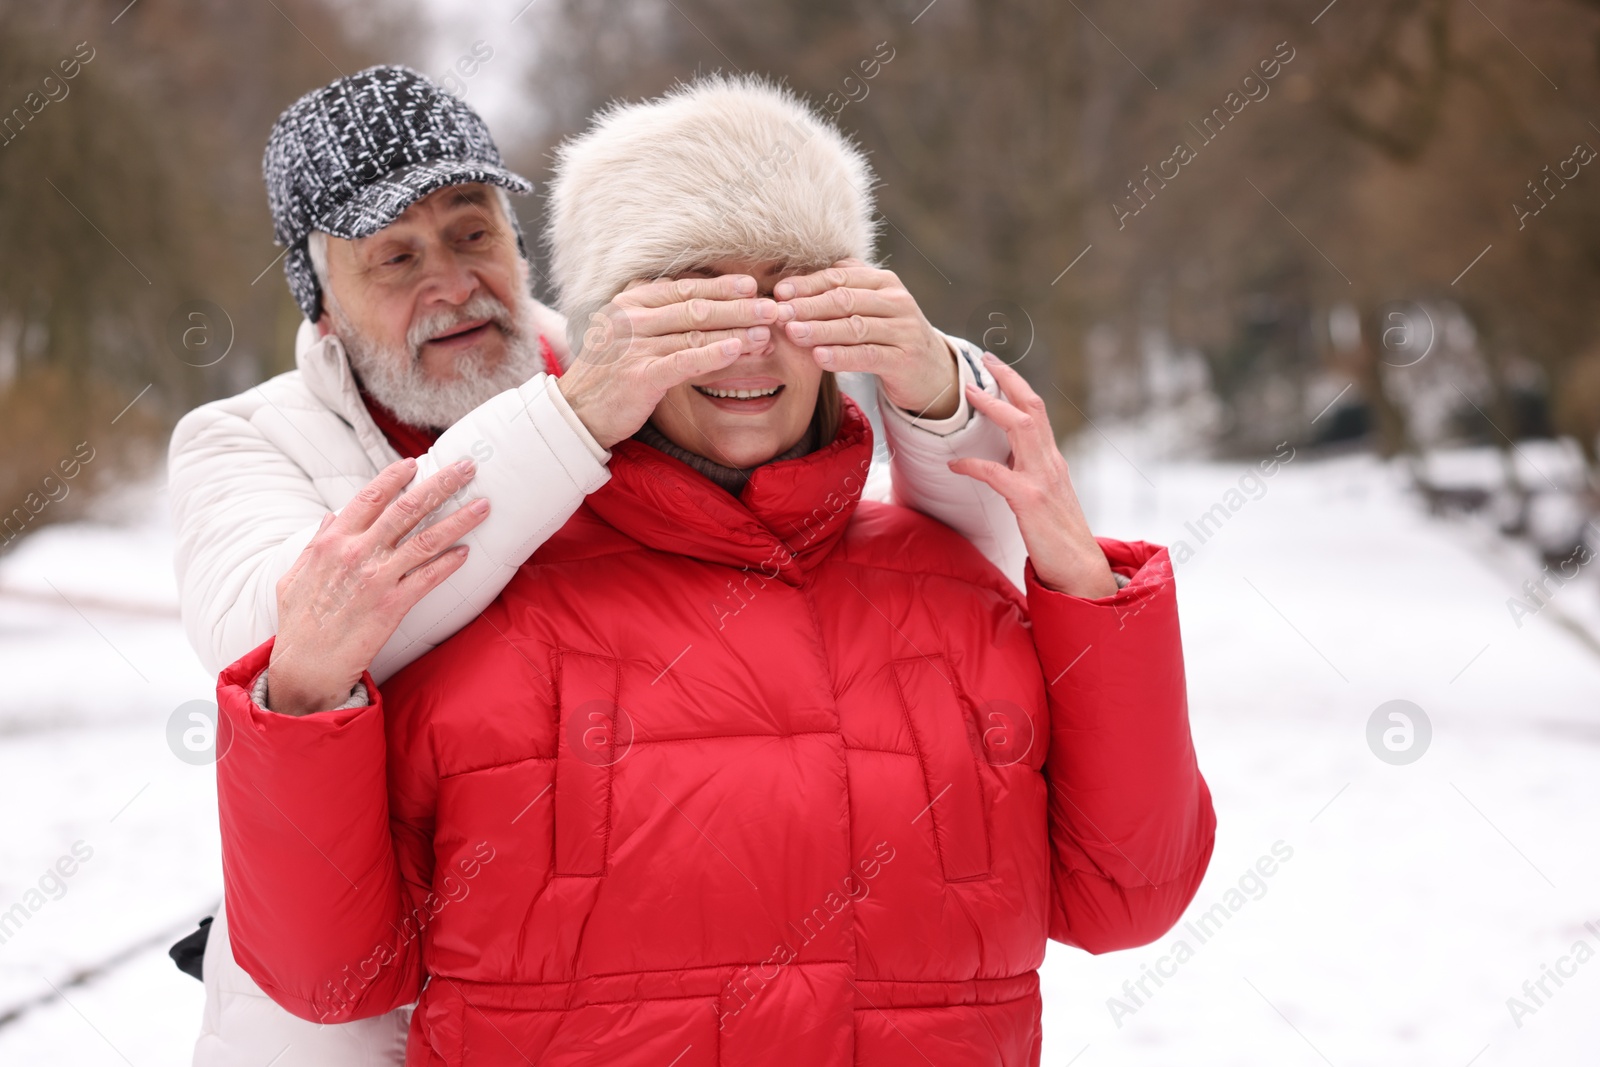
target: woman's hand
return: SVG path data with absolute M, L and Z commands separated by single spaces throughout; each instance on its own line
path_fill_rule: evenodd
M 1009 466 L 989 460 L 965 458 L 950 462 L 950 470 L 979 479 L 1000 494 L 1014 512 L 1038 580 L 1052 590 L 1089 599 L 1113 595 L 1118 587 L 1112 571 L 1090 531 L 1071 481 L 1067 464 L 1056 443 L 1044 402 L 1017 372 L 987 351 L 983 359 L 1000 386 L 1004 399 L 998 399 L 970 385 L 966 397 L 975 408 L 1005 430 L 1013 450 Z
M 877 375 L 888 401 L 917 417 L 936 419 L 952 417 L 959 409 L 958 374 L 954 352 L 941 334 L 931 326 L 912 295 L 893 272 L 871 267 L 859 259 L 844 259 L 819 272 L 784 279 L 773 288 L 780 310 L 778 319 L 791 342 L 811 350 L 823 370 L 868 372 Z

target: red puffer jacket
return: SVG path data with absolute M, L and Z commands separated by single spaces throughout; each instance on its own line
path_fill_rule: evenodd
M 907 509 L 857 503 L 872 444 L 866 422 L 852 406 L 836 441 L 813 455 L 761 468 L 737 500 L 674 459 L 633 441 L 616 448 L 610 481 L 537 553 L 480 619 L 390 681 L 370 706 L 295 718 L 257 709 L 249 694 L 271 651 L 266 644 L 223 672 L 218 699 L 234 739 L 218 766 L 228 910 L 237 960 L 281 1005 L 303 1018 L 346 1022 L 419 999 L 407 1064 L 669 1065 L 1038 1064 L 1042 1031 L 1037 972 L 1048 936 L 1097 952 L 1146 944 L 1169 929 L 1191 899 L 1210 858 L 1215 817 L 1191 747 L 1172 571 L 1163 548 L 1102 541 L 1111 563 L 1133 581 L 1114 596 L 1092 602 L 1043 589 L 1030 574 L 1026 600 L 957 534 Z

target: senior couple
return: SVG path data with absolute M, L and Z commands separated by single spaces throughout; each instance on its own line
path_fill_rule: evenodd
M 873 266 L 873 176 L 859 149 L 793 95 L 756 79 L 703 78 L 656 100 L 611 108 L 556 154 L 548 244 L 563 317 L 533 301 L 523 238 L 506 194 L 527 192 L 470 108 L 405 68 L 379 66 L 306 95 L 279 118 L 266 153 L 268 195 L 302 324 L 296 370 L 190 414 L 173 435 L 171 473 L 185 627 L 217 685 L 226 748 L 217 765 L 226 897 L 205 949 L 206 1015 L 194 1062 L 204 1065 L 743 1065 L 1037 1064 L 1041 1038 L 1040 966 L 1048 936 L 1095 953 L 1145 944 L 1169 930 L 1192 898 L 1210 857 L 1215 817 L 1191 746 L 1172 569 L 1164 548 L 1092 537 L 1038 396 L 1007 366 L 933 329 L 893 274 Z M 873 465 L 874 423 L 888 439 L 890 461 Z

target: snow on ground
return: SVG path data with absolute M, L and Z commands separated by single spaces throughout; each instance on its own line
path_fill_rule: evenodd
M 0 747 L 0 808 L 9 814 L 0 847 L 0 1015 L 45 995 L 57 999 L 0 1028 L 0 1063 L 8 1065 L 187 1064 L 202 1002 L 200 984 L 178 971 L 165 956 L 166 945 L 215 907 L 221 885 L 213 769 L 180 761 L 167 744 L 167 720 L 180 703 L 212 696 L 213 685 L 189 650 L 177 616 L 165 498 L 154 488 L 143 491 L 145 519 L 132 527 L 88 522 L 44 529 L 0 562 Z M 132 958 L 102 978 L 68 987 L 75 974 L 132 951 Z
M 1191 548 L 1178 568 L 1195 740 L 1219 813 L 1212 867 L 1183 923 L 1150 947 L 1098 957 L 1052 944 L 1044 972 L 1046 1065 L 1562 1065 L 1595 1062 L 1600 1030 L 1600 855 L 1593 823 L 1600 812 L 1600 658 L 1570 628 L 1594 616 L 1600 584 L 1587 574 L 1518 626 L 1505 604 L 1541 564 L 1472 520 L 1428 518 L 1394 471 L 1365 456 L 1318 461 L 1300 454 L 1257 481 L 1249 464 L 1159 462 L 1091 435 L 1070 458 L 1088 513 L 1100 533 Z M 212 769 L 181 762 L 167 746 L 167 721 L 178 704 L 209 696 L 211 685 L 191 656 L 172 607 L 169 531 L 155 517 L 125 528 L 84 524 L 44 531 L 0 563 L 0 804 L 13 816 L 0 842 L 0 912 L 21 900 L 78 841 L 93 851 L 0 947 L 0 1018 L 14 1005 L 65 993 L 0 1029 L 0 1064 L 186 1064 L 200 1009 L 200 986 L 167 961 L 163 947 L 221 895 Z M 1381 703 L 1411 700 L 1431 721 L 1432 743 L 1414 764 L 1388 765 L 1367 747 L 1367 722 Z M 73 973 L 126 953 L 128 960 L 71 987 Z M 163 515 L 165 503 L 152 491 L 145 513 Z M 1507 997 L 1530 1008 L 1513 1020 Z
M 1565 598 L 1596 597 L 1597 585 L 1569 587 L 1546 610 L 1516 626 L 1505 601 L 1540 570 L 1530 552 L 1485 557 L 1483 533 L 1465 520 L 1430 519 L 1403 489 L 1398 473 L 1365 456 L 1322 461 L 1299 456 L 1256 483 L 1243 465 L 1151 464 L 1102 444 L 1073 463 L 1086 505 L 1100 532 L 1193 547 L 1193 557 L 1177 567 L 1196 746 L 1216 802 L 1220 825 L 1210 871 L 1183 923 L 1153 946 L 1095 958 L 1052 944 L 1046 970 L 1046 1064 L 1196 1064 L 1473 1065 L 1594 1063 L 1600 1039 L 1600 962 L 1561 961 L 1580 939 L 1600 952 L 1600 851 L 1592 825 L 1600 807 L 1600 659 L 1552 619 Z M 1419 705 L 1433 724 L 1431 747 L 1411 765 L 1389 766 L 1367 748 L 1366 722 L 1379 705 L 1399 698 Z M 1548 964 L 1575 973 L 1535 1002 L 1521 988 Z M 1228 517 L 1200 528 L 1199 518 L 1221 501 Z M 1515 995 L 1534 1010 L 1514 1021 L 1506 1000 Z

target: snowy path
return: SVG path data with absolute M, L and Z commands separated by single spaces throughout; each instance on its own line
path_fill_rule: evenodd
M 1544 612 L 1515 627 L 1504 603 L 1539 566 L 1462 524 L 1423 517 L 1390 472 L 1369 459 L 1289 462 L 1202 543 L 1184 528 L 1239 486 L 1244 465 L 1129 463 L 1110 450 L 1073 458 L 1087 509 L 1100 532 L 1194 547 L 1178 569 L 1196 742 L 1219 809 L 1219 836 L 1209 875 L 1184 923 L 1153 946 L 1098 958 L 1053 945 L 1046 968 L 1045 1064 L 1059 1066 L 1202 1064 L 1415 1065 L 1587 1064 L 1600 1058 L 1600 962 L 1585 962 L 1535 1003 L 1521 989 L 1583 941 L 1600 951 L 1599 864 L 1600 660 Z M 0 1012 L 61 989 L 64 995 L 0 1028 L 0 1062 L 9 1065 L 186 1064 L 200 1008 L 200 985 L 174 969 L 159 946 L 76 986 L 71 975 L 202 916 L 221 893 L 211 769 L 180 762 L 167 747 L 166 722 L 177 705 L 210 693 L 172 612 L 167 536 L 158 524 L 126 532 L 85 525 L 47 532 L 0 564 L 0 802 L 11 817 L 0 843 L 0 912 L 26 896 L 77 841 L 93 851 L 0 947 Z M 1432 720 L 1432 747 L 1409 766 L 1384 764 L 1366 746 L 1366 721 L 1380 703 L 1413 700 Z M 1564 607 L 1596 598 L 1594 575 L 1559 593 Z M 1535 1009 L 1514 1025 L 1506 1000 L 1515 995 Z
M 179 703 L 208 697 L 214 687 L 188 649 L 177 616 L 170 566 L 170 540 L 162 524 L 128 530 L 84 524 L 46 530 L 0 563 L 0 676 L 8 680 L 0 699 L 0 809 L 10 814 L 0 841 L 0 914 L 20 902 L 29 914 L 20 927 L 0 925 L 0 1014 L 43 997 L 56 998 L 0 1029 L 0 1065 L 187 1064 L 203 1000 L 199 984 L 177 971 L 159 943 L 99 978 L 71 987 L 73 977 L 171 930 L 185 932 L 221 898 L 213 768 L 183 763 L 167 747 L 166 722 Z M 148 510 L 164 516 L 165 499 L 151 497 Z
M 1196 554 L 1178 569 L 1196 744 L 1220 817 L 1212 866 L 1185 920 L 1194 923 L 1221 902 L 1209 926 L 1180 926 L 1153 946 L 1095 959 L 1052 944 L 1048 963 L 1045 1064 L 1100 1064 L 1571 1065 L 1600 1062 L 1600 963 L 1582 967 L 1516 1027 L 1505 1002 L 1581 939 L 1600 951 L 1600 886 L 1600 774 L 1600 660 L 1543 614 L 1516 628 L 1504 603 L 1518 586 L 1482 561 L 1475 531 L 1421 515 L 1392 475 L 1367 458 L 1289 463 L 1202 544 L 1186 528 L 1237 486 L 1244 467 L 1141 465 L 1155 488 L 1116 455 L 1097 455 L 1079 476 L 1087 505 L 1102 532 L 1191 545 Z M 1432 747 L 1413 765 L 1388 766 L 1366 747 L 1366 720 L 1379 705 L 1395 698 L 1417 703 L 1433 722 Z M 1280 840 L 1292 859 L 1255 868 Z M 1596 597 L 1593 581 L 1561 591 L 1561 598 Z M 1523 578 L 1539 573 L 1531 555 L 1511 564 Z M 1177 962 L 1179 940 L 1193 955 Z

